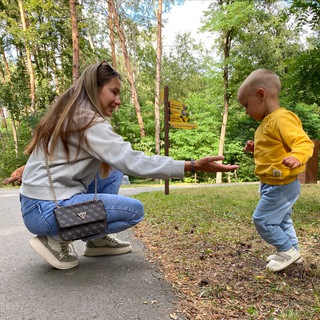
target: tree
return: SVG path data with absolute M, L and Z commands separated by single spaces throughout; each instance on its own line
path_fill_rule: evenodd
M 73 81 L 77 80 L 79 76 L 79 38 L 78 25 L 76 7 L 76 0 L 70 0 L 70 14 L 71 20 L 72 38 L 73 56 L 72 54 L 73 60 L 73 69 L 72 67 L 73 73 Z
M 24 38 L 24 42 L 26 55 L 28 72 L 29 72 L 30 82 L 30 106 L 31 114 L 34 115 L 35 113 L 35 105 L 36 101 L 35 90 L 35 78 L 33 66 L 31 59 L 31 54 L 29 48 L 30 44 L 28 42 L 27 30 L 27 26 L 29 23 L 26 18 L 25 12 L 23 6 L 22 0 L 18 0 L 19 7 L 22 26 Z M 14 120 L 13 123 L 14 125 Z
M 140 129 L 140 134 L 141 138 L 145 138 L 145 134 L 144 123 L 141 114 L 141 109 L 140 104 L 138 98 L 138 94 L 136 88 L 133 72 L 131 65 L 130 58 L 130 56 L 127 49 L 126 42 L 126 37 L 120 24 L 116 10 L 115 5 L 113 0 L 108 0 L 110 4 L 110 7 L 115 25 L 117 29 L 120 42 L 125 63 L 127 72 L 127 76 L 131 87 L 131 92 L 133 101 L 135 106 L 136 114 Z
M 155 88 L 156 86 L 155 93 L 155 144 L 156 154 L 160 155 L 160 96 L 161 74 L 162 51 L 162 0 L 158 0 L 158 7 L 156 11 L 157 23 L 157 38 L 156 61 L 156 73 Z
M 111 2 L 108 2 L 108 22 L 110 37 L 111 54 L 112 58 L 112 65 L 114 69 L 117 69 L 117 63 L 116 56 L 115 43 L 114 32 L 113 13 L 112 9 Z
M 218 154 L 223 155 L 227 125 L 230 101 L 229 80 L 232 63 L 229 58 L 232 47 L 232 42 L 237 33 L 248 24 L 254 13 L 254 7 L 252 3 L 247 1 L 219 0 L 210 6 L 210 10 L 205 13 L 205 23 L 201 30 L 205 31 L 218 32 L 219 36 L 217 41 L 218 45 L 218 52 L 222 57 L 221 62 L 224 91 L 223 100 L 223 104 L 222 121 Z M 222 183 L 222 173 L 218 172 L 216 175 L 216 183 Z

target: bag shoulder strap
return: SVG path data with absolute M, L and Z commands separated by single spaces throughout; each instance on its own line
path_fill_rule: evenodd
M 51 192 L 53 196 L 54 201 L 57 208 L 61 208 L 60 207 L 58 203 L 55 191 L 53 184 L 53 181 L 51 173 L 49 168 L 49 164 L 47 152 L 44 152 L 45 161 L 46 169 L 47 170 L 50 187 Z M 95 177 L 95 192 L 94 201 L 98 200 L 97 199 L 97 174 Z

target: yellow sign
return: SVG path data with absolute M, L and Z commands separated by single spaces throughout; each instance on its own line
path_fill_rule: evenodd
M 193 124 L 189 123 L 189 113 L 187 112 L 188 108 L 186 105 L 179 101 L 174 100 L 170 100 L 169 102 L 170 106 L 170 126 L 173 128 L 177 128 L 189 130 L 197 128 L 197 124 Z
M 183 107 L 183 106 L 182 102 L 174 100 L 170 100 L 169 103 L 170 101 L 170 107 L 174 107 L 179 108 Z
M 170 121 L 177 122 L 187 122 L 185 123 L 189 122 L 189 117 L 185 116 L 181 116 L 178 114 L 170 114 Z
M 170 126 L 173 128 L 177 128 L 189 130 L 197 128 L 197 124 L 195 124 L 179 121 L 178 122 L 170 121 Z
M 179 121 L 184 122 L 188 122 L 189 120 L 189 114 L 187 111 L 188 107 L 181 102 L 174 100 L 170 100 L 170 121 L 179 122 Z
M 160 99 L 160 104 L 163 104 L 164 102 L 164 89 L 162 89 L 162 91 L 160 92 L 160 96 L 159 99 L 160 97 L 159 101 Z

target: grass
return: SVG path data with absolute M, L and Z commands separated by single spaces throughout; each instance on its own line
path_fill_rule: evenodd
M 293 320 L 310 319 L 320 319 L 320 235 L 319 228 L 320 208 L 319 185 L 303 185 L 300 197 L 294 208 L 293 219 L 300 242 L 300 246 L 304 259 L 302 264 L 295 264 L 278 273 L 273 273 L 265 269 L 266 258 L 274 249 L 264 242 L 255 231 L 251 217 L 259 198 L 258 185 L 231 186 L 170 190 L 170 195 L 164 195 L 164 191 L 139 194 L 135 197 L 144 202 L 146 219 L 134 229 L 135 233 L 147 247 L 150 260 L 157 263 L 164 276 L 178 291 L 181 303 L 177 311 L 182 312 L 190 319 L 289 319 Z

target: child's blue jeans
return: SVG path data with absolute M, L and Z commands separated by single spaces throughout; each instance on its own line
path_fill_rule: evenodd
M 107 215 L 108 226 L 104 234 L 117 233 L 133 226 L 140 222 L 143 218 L 144 214 L 144 209 L 141 202 L 132 198 L 118 195 L 123 175 L 119 170 L 112 170 L 108 178 L 104 179 L 98 178 L 97 191 L 97 199 L 102 200 L 106 209 Z M 56 206 L 54 201 L 48 201 L 33 199 L 20 195 L 21 208 L 24 224 L 30 232 L 37 235 L 49 236 L 55 236 L 59 234 L 58 228 L 53 211 Z M 64 206 L 94 199 L 94 181 L 89 185 L 87 193 L 77 194 L 69 199 L 58 201 L 59 205 Z
M 291 217 L 292 208 L 299 196 L 300 192 L 300 183 L 298 179 L 288 185 L 270 185 L 261 183 L 261 197 L 253 215 L 253 222 L 258 233 L 266 242 L 275 247 L 277 251 L 284 252 L 293 247 L 298 250 L 298 241 Z

